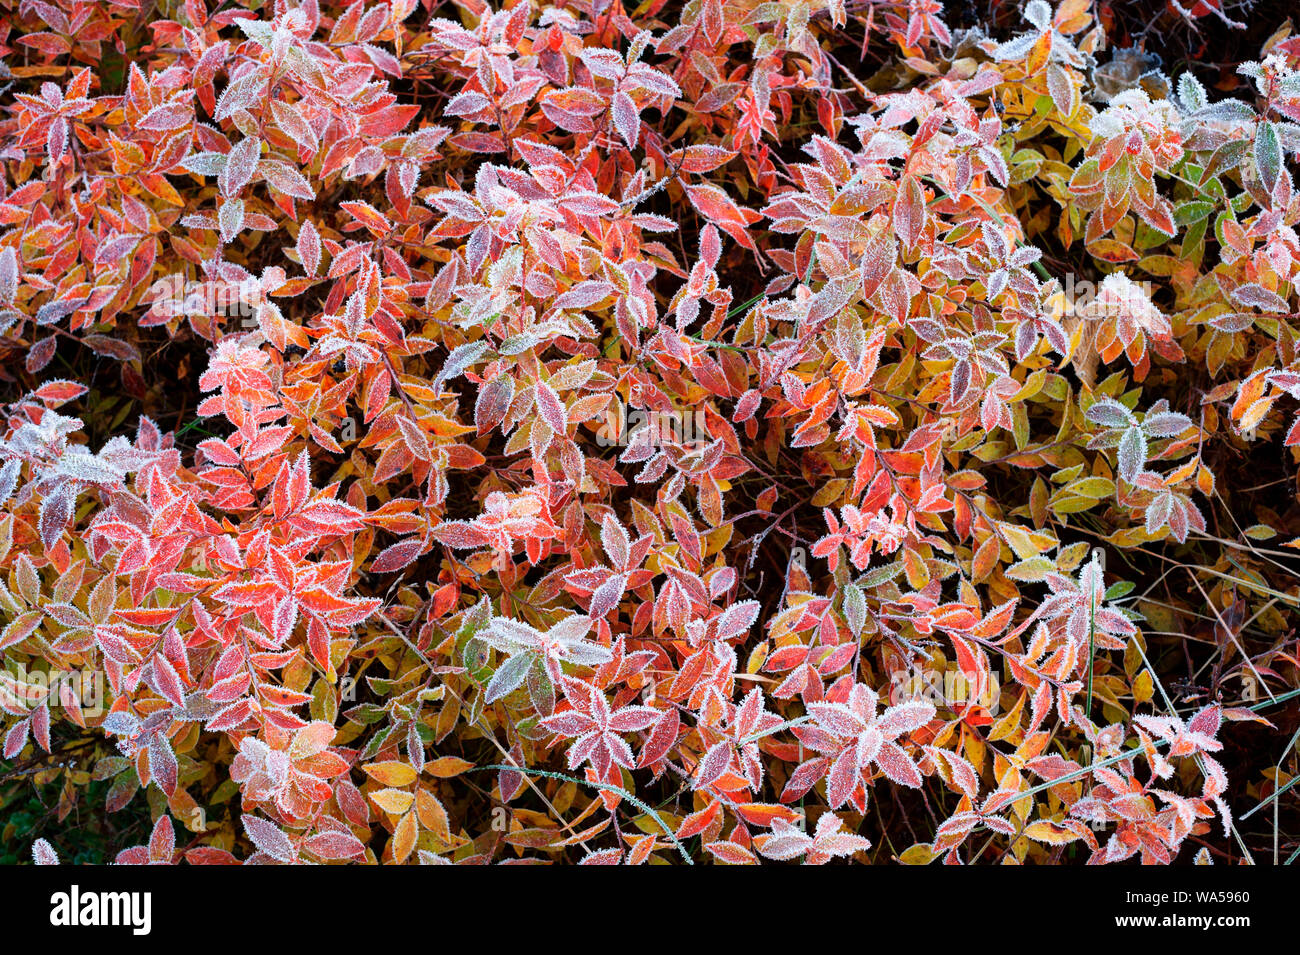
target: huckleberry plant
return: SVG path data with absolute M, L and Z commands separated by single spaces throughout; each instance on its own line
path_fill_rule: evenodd
M 1212 35 L 1185 75 L 1121 74 L 1125 6 L 1030 0 L 1017 23 L 955 34 L 940 2 L 419 3 L 415 0 L 113 4 L 28 0 L 0 13 L 11 75 L 0 113 L 0 716 L 2 798 L 48 804 L 37 834 L 5 829 L 37 863 L 77 858 L 87 825 L 113 839 L 136 829 L 114 814 L 150 810 L 148 842 L 112 846 L 119 863 L 1043 864 L 1182 861 L 1196 844 L 1231 862 L 1282 856 L 1293 815 L 1295 666 L 1294 521 L 1282 502 L 1300 444 L 1300 245 L 1293 174 L 1300 120 L 1300 43 L 1270 22 L 1261 60 L 1230 73 Z M 1210 13 L 1153 5 L 1152 30 Z

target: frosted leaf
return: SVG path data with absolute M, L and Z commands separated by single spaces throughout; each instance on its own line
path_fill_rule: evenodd
M 315 197 L 315 191 L 307 180 L 297 168 L 287 163 L 273 160 L 262 160 L 256 164 L 256 170 L 272 188 L 288 196 L 311 202 Z
M 285 833 L 271 821 L 247 814 L 240 817 L 246 833 L 258 850 L 281 862 L 291 862 L 296 859 L 297 854 Z
M 149 856 L 152 861 L 161 862 L 170 862 L 175 852 L 175 830 L 171 817 L 165 814 L 159 817 L 152 831 L 148 846 Z
M 0 506 L 9 500 L 15 490 L 23 462 L 18 457 L 11 457 L 0 468 Z
M 484 699 L 486 703 L 492 703 L 513 691 L 523 684 L 533 659 L 529 654 L 519 653 L 506 659 L 493 675 L 486 688 Z
M 730 764 L 732 750 L 730 741 L 724 740 L 711 747 L 700 761 L 695 778 L 692 783 L 693 787 L 698 790 L 708 787 L 724 774 Z
M 180 162 L 181 167 L 192 173 L 203 176 L 218 176 L 225 167 L 227 160 L 225 153 L 209 152 L 192 153 Z
M 1276 126 L 1272 122 L 1264 121 L 1259 124 L 1255 135 L 1253 155 L 1260 180 L 1266 192 L 1272 193 L 1279 177 L 1283 172 L 1283 152 Z
M 628 70 L 622 58 L 616 51 L 610 49 L 590 48 L 581 51 L 580 56 L 582 63 L 594 76 L 606 79 L 615 80 L 619 78 Z
M 484 546 L 488 541 L 487 535 L 476 526 L 466 521 L 444 521 L 435 527 L 431 532 L 434 537 L 441 542 L 458 549 L 473 548 Z
M 55 473 L 80 481 L 105 485 L 119 485 L 127 471 L 104 459 L 103 455 L 93 455 L 80 448 L 70 448 L 55 463 Z
M 308 276 L 315 276 L 319 268 L 321 256 L 321 244 L 319 234 L 317 230 L 310 220 L 304 220 L 297 237 L 296 250 L 304 269 Z
M 562 433 L 566 430 L 567 420 L 567 413 L 564 405 L 552 387 L 545 382 L 538 382 L 536 386 L 535 397 L 537 411 L 541 419 L 556 433 Z
M 1090 421 L 1108 427 L 1125 427 L 1134 421 L 1133 415 L 1125 406 L 1110 398 L 1100 398 L 1086 411 L 1086 416 Z
M 1045 0 L 1031 0 L 1023 12 L 1023 17 L 1041 32 L 1047 32 L 1052 27 L 1052 13 L 1051 8 Z
M 625 591 L 627 577 L 623 574 L 612 574 L 608 579 L 593 591 L 589 608 L 590 615 L 595 618 L 603 618 L 618 605 Z
M 1194 113 L 1207 105 L 1208 99 L 1204 86 L 1190 73 L 1183 73 L 1177 83 L 1178 97 L 1185 112 Z
M 1139 473 L 1147 461 L 1148 452 L 1146 440 L 1140 428 L 1133 427 L 1126 429 L 1120 441 L 1118 453 L 1118 472 L 1121 478 L 1130 484 L 1134 483 Z
M 12 305 L 15 301 L 19 280 L 19 271 L 15 249 L 9 245 L 0 250 L 0 305 Z
M 920 788 L 923 780 L 918 768 L 908 755 L 895 743 L 885 740 L 881 744 L 874 761 L 891 781 L 913 788 Z
M 891 739 L 896 738 L 904 733 L 913 731 L 925 725 L 934 718 L 936 712 L 933 704 L 924 700 L 913 700 L 891 707 L 882 714 L 876 725 L 881 732 Z
M 824 813 L 818 820 L 808 861 L 819 863 L 833 857 L 846 857 L 869 848 L 871 844 L 868 839 L 845 830 L 842 818 L 832 813 Z
M 464 117 L 472 117 L 491 106 L 491 101 L 480 92 L 472 91 L 465 91 L 453 97 L 444 108 L 444 114 L 449 116 Z
M 585 309 L 593 306 L 608 296 L 614 289 L 610 283 L 595 281 L 585 281 L 575 285 L 568 291 L 556 298 L 554 304 L 556 308 L 565 309 Z
M 218 221 L 220 234 L 222 242 L 229 243 L 237 236 L 244 226 L 244 204 L 242 200 L 236 199 L 230 199 L 223 203 L 218 213 Z
M 1160 412 L 1158 413 L 1148 413 L 1144 418 L 1142 425 L 1143 430 L 1152 437 L 1173 437 L 1193 426 L 1193 422 L 1185 415 L 1174 412 Z
M 178 783 L 178 766 L 176 757 L 169 742 L 160 734 L 156 733 L 149 737 L 147 750 L 150 775 L 168 797 L 175 793 Z
M 221 196 L 234 197 L 250 182 L 256 168 L 261 148 L 261 140 L 254 136 L 245 138 L 233 147 L 227 155 L 227 162 L 217 177 Z
M 460 376 L 468 368 L 484 356 L 488 349 L 488 344 L 483 341 L 476 341 L 459 346 L 450 353 L 435 381 L 434 389 L 438 391 L 445 382 Z
M 615 127 L 629 149 L 635 148 L 639 137 L 640 121 L 639 113 L 633 100 L 627 93 L 620 91 L 615 94 L 612 103 L 612 116 Z
M 613 848 L 611 849 L 599 850 L 588 855 L 579 861 L 578 865 L 617 865 L 621 864 L 622 856 L 621 850 Z
M 757 619 L 760 608 L 759 602 L 753 600 L 747 600 L 736 603 L 717 617 L 715 633 L 717 639 L 724 640 L 730 639 L 747 631 Z
M 584 615 L 574 614 L 553 625 L 547 633 L 547 639 L 567 646 L 580 640 L 589 632 L 592 622 L 590 618 Z
M 1289 312 L 1289 307 L 1286 299 L 1275 292 L 1269 291 L 1257 283 L 1247 283 L 1237 287 L 1230 292 L 1230 296 L 1233 301 L 1244 308 L 1252 308 L 1274 314 L 1285 314 Z
M 43 838 L 39 838 L 33 843 L 32 852 L 33 860 L 36 865 L 59 865 L 60 861 L 59 857 L 49 842 Z
M 305 849 L 322 859 L 347 859 L 364 854 L 365 847 L 352 833 L 339 830 L 322 832 L 307 839 L 303 844 Z M 421 856 L 432 855 L 425 850 L 421 850 Z
M 109 733 L 120 736 L 129 736 L 138 730 L 141 721 L 134 714 L 124 711 L 113 711 L 106 716 L 101 725 L 101 729 Z
M 541 632 L 524 622 L 504 617 L 497 617 L 492 619 L 487 629 L 479 634 L 480 639 L 497 649 L 512 651 L 520 649 L 536 648 L 540 643 L 542 636 Z
M 602 545 L 616 568 L 625 569 L 629 559 L 630 547 L 628 536 L 625 530 L 616 518 L 607 515 L 602 522 L 601 535 Z
M 762 856 L 779 861 L 790 861 L 807 853 L 813 844 L 813 839 L 800 828 L 782 819 L 776 819 L 773 823 L 773 831 L 771 835 L 761 836 L 755 839 L 755 844 Z M 833 816 L 828 812 L 823 818 Z
M 273 35 L 276 31 L 271 23 L 266 21 L 248 18 L 244 18 L 233 21 L 247 37 L 265 48 L 271 48 Z
M 41 541 L 46 551 L 52 549 L 62 534 L 72 516 L 76 497 L 72 484 L 64 483 L 42 501 L 38 524 Z
M 994 58 L 998 60 L 1016 60 L 1025 58 L 1039 39 L 1038 35 L 1031 33 L 1027 33 L 1010 41 L 1001 44 L 994 50 Z

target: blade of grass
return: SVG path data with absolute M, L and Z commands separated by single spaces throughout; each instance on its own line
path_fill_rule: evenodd
M 493 764 L 472 768 L 466 772 L 493 771 L 509 771 L 518 772 L 525 776 L 532 775 L 569 782 L 617 794 L 631 803 L 651 817 L 664 832 L 672 844 L 687 864 L 693 865 L 694 861 L 681 843 L 656 810 L 623 788 L 609 784 L 582 779 L 564 774 L 512 765 Z

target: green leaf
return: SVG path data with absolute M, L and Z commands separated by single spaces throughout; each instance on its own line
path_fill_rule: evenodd
M 1043 580 L 1048 573 L 1056 572 L 1056 566 L 1053 560 L 1044 556 L 1038 556 L 1017 562 L 1006 569 L 1005 575 L 1014 580 L 1022 582 L 1038 582 Z
M 1207 201 L 1193 200 L 1178 204 L 1174 210 L 1174 222 L 1180 226 L 1186 226 L 1206 218 L 1214 211 L 1214 204 Z
M 1073 494 L 1091 498 L 1101 499 L 1110 497 L 1115 491 L 1114 483 L 1108 478 L 1097 476 L 1093 476 L 1075 481 L 1063 488 L 1058 494 Z
M 1132 582 L 1128 581 L 1119 581 L 1109 587 L 1104 594 L 1104 600 L 1108 601 L 1112 601 L 1120 599 L 1134 590 L 1136 585 Z
M 857 586 L 864 589 L 868 589 L 883 585 L 901 574 L 904 568 L 902 561 L 897 561 L 874 569 L 857 581 Z
M 1254 142 L 1254 159 L 1261 182 L 1268 193 L 1272 193 L 1282 169 L 1282 149 L 1276 128 L 1270 121 L 1262 121 L 1258 127 Z
M 516 689 L 524 682 L 532 662 L 532 654 L 521 652 L 510 657 L 496 670 L 486 688 L 486 703 L 492 703 Z
M 1265 524 L 1255 524 L 1245 529 L 1243 533 L 1250 539 L 1263 541 L 1271 539 L 1277 535 L 1277 531 Z
M 855 637 L 860 638 L 864 627 L 867 609 L 864 593 L 859 587 L 850 585 L 844 590 L 844 610 L 847 622 Z

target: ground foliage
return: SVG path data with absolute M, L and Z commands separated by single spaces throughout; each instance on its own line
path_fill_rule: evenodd
M 0 132 L 0 376 L 4 383 L 0 540 L 4 840 L 43 863 L 94 859 L 107 838 L 119 862 L 1048 863 L 1284 861 L 1296 851 L 1297 612 L 1300 208 L 1291 171 L 1300 141 L 1300 46 L 1283 20 L 1237 28 L 1244 7 L 1057 4 L 739 0 L 456 3 L 0 0 L 4 95 Z M 1138 41 L 1158 22 L 1211 55 L 1248 34 L 1256 48 L 1230 63 L 1163 71 Z M 57 670 L 103 674 L 102 711 L 33 676 Z M 247 319 L 212 306 L 215 294 L 237 284 L 257 303 Z M 164 291 L 177 275 L 199 306 L 180 310 Z

